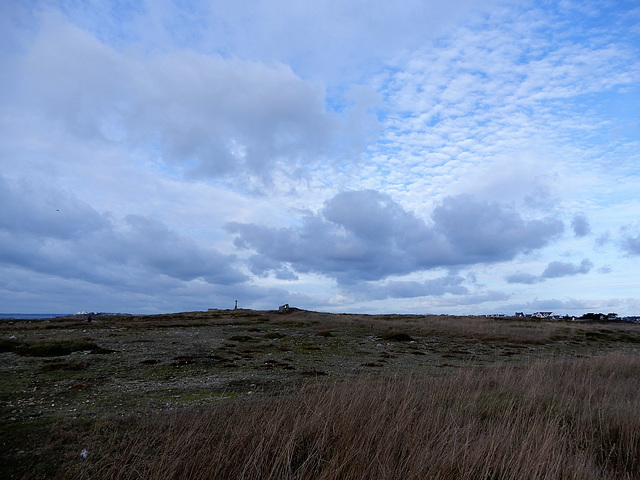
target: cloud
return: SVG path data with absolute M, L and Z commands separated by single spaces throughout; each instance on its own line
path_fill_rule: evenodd
M 593 308 L 594 301 L 583 300 L 571 298 L 563 300 L 555 298 L 543 299 L 536 298 L 532 301 L 521 304 L 505 306 L 507 308 L 517 311 L 533 312 L 538 311 L 571 312 L 579 312 L 583 313 L 587 310 Z
M 549 263 L 540 276 L 524 273 L 518 273 L 506 276 L 505 279 L 508 283 L 533 284 L 543 282 L 547 279 L 552 278 L 557 278 L 589 273 L 593 267 L 593 263 L 589 259 L 584 259 L 578 264 L 567 262 L 554 261 Z
M 611 298 L 607 299 L 579 298 L 573 298 L 569 297 L 564 299 L 554 298 L 536 298 L 532 301 L 516 305 L 509 305 L 504 307 L 514 311 L 526 311 L 530 312 L 541 311 L 553 311 L 560 314 L 581 315 L 587 312 L 600 312 L 605 313 L 622 311 L 637 312 L 640 304 L 636 298 Z
M 463 295 L 469 293 L 468 288 L 462 285 L 464 278 L 456 275 L 450 275 L 422 282 L 408 281 L 395 281 L 389 282 L 385 285 L 380 286 L 382 296 L 379 298 L 402 298 L 426 296 L 441 296 L 446 294 L 459 295 Z
M 442 296 L 447 294 L 459 296 L 469 294 L 469 289 L 461 284 L 466 280 L 462 277 L 457 275 L 447 275 L 445 276 L 423 281 L 412 281 L 396 280 L 383 283 L 377 282 L 363 282 L 352 285 L 345 286 L 345 291 L 351 297 L 357 301 L 383 300 L 390 298 L 403 298 L 426 297 Z
M 518 273 L 509 275 L 504 278 L 509 283 L 528 284 L 532 284 L 541 282 L 542 280 L 540 276 L 530 274 L 526 273 Z
M 336 148 L 343 125 L 337 116 L 326 110 L 324 88 L 320 84 L 303 80 L 287 65 L 224 58 L 181 49 L 148 56 L 132 51 L 119 51 L 83 30 L 69 24 L 58 15 L 44 15 L 41 28 L 22 61 L 17 64 L 12 89 L 15 94 L 11 104 L 17 114 L 26 111 L 48 116 L 51 123 L 61 126 L 78 141 L 98 142 L 120 146 L 124 150 L 146 152 L 149 161 L 158 161 L 183 170 L 189 176 L 197 178 L 241 177 L 252 176 L 263 180 L 271 178 L 271 170 L 283 163 L 289 173 L 305 162 L 314 162 Z M 367 135 L 370 127 L 362 127 L 362 135 Z
M 341 295 L 364 302 L 342 306 L 381 311 L 439 306 L 449 313 L 500 311 L 505 280 L 510 283 L 509 302 L 523 304 L 548 290 L 545 281 L 556 278 L 557 298 L 581 292 L 593 300 L 634 294 L 634 260 L 640 253 L 640 231 L 635 223 L 638 158 L 638 9 L 591 4 L 589 15 L 567 2 L 461 1 L 453 9 L 445 2 L 409 0 L 397 4 L 374 2 L 255 0 L 249 9 L 241 2 L 54 2 L 0 2 L 0 296 L 0 305 L 19 298 L 23 311 L 65 297 L 71 306 L 90 298 L 109 310 L 109 302 L 165 311 L 206 307 L 206 303 L 266 307 L 299 301 L 322 308 Z M 582 250 L 589 235 L 595 243 L 593 264 L 610 266 L 610 280 L 604 284 L 591 275 L 597 267 L 561 255 Z M 534 255 L 540 270 L 519 272 L 512 260 L 532 262 Z
M 251 262 L 266 266 L 275 271 L 287 267 L 301 273 L 314 272 L 334 278 L 341 284 L 377 280 L 396 274 L 403 274 L 440 267 L 500 261 L 512 258 L 519 253 L 542 247 L 563 231 L 561 221 L 551 218 L 525 221 L 518 213 L 496 203 L 475 200 L 468 196 L 447 198 L 433 210 L 431 225 L 403 208 L 388 195 L 372 190 L 340 192 L 326 202 L 318 213 L 307 212 L 301 220 L 301 226 L 279 228 L 235 222 L 226 225 L 227 232 L 234 234 L 237 248 L 254 250 L 260 262 L 252 255 Z
M 54 187 L 48 184 L 25 179 L 11 179 L 0 174 L 0 230 L 20 234 L 37 237 L 45 237 L 63 240 L 77 237 L 88 232 L 93 232 L 106 226 L 108 220 L 87 204 L 77 199 L 71 191 Z
M 259 286 L 246 283 L 225 285 L 221 284 L 212 284 L 197 280 L 186 282 L 161 275 L 151 275 L 148 271 L 131 269 L 117 264 L 117 270 L 125 270 L 122 280 L 114 282 L 92 282 L 85 279 L 38 272 L 13 265 L 0 264 L 3 274 L 0 278 L 0 304 L 14 312 L 53 313 L 74 313 L 81 310 L 92 311 L 141 313 L 155 313 L 202 310 L 209 308 L 233 308 L 234 300 L 238 300 L 238 305 L 243 308 L 275 308 L 284 303 L 312 308 L 322 306 L 317 297 L 270 286 Z
M 159 220 L 148 216 L 130 214 L 120 221 L 107 214 L 101 214 L 75 196 L 73 192 L 28 179 L 10 180 L 0 175 L 0 202 L 4 206 L 0 211 L 0 263 L 24 268 L 64 278 L 75 278 L 98 283 L 131 285 L 145 276 L 163 276 L 182 281 L 199 279 L 212 284 L 233 284 L 245 281 L 246 277 L 234 268 L 235 257 L 198 245 L 195 241 L 176 232 Z
M 490 291 L 476 293 L 454 300 L 456 304 L 465 305 L 473 305 L 491 302 L 499 301 L 503 301 L 509 299 L 510 297 L 507 293 L 493 290 L 488 290 Z M 453 302 L 450 304 L 454 305 Z
M 569 262 L 560 262 L 558 261 L 550 262 L 541 275 L 542 278 L 557 278 L 567 276 L 571 276 L 579 274 L 586 274 L 592 269 L 593 263 L 587 259 L 583 259 L 579 265 L 576 265 Z
M 640 255 L 640 235 L 634 236 L 628 236 L 623 239 L 623 248 L 628 254 L 633 255 Z
M 260 277 L 268 277 L 270 272 L 274 274 L 275 278 L 282 280 L 298 280 L 299 277 L 287 266 L 282 264 L 265 256 L 255 255 L 249 258 L 247 263 L 251 272 Z
M 591 233 L 591 228 L 588 221 L 584 215 L 578 214 L 573 217 L 571 224 L 575 236 L 579 237 L 583 237 Z
M 448 197 L 434 210 L 433 217 L 436 226 L 446 237 L 464 263 L 473 263 L 511 259 L 518 253 L 525 252 L 545 246 L 552 237 L 553 238 L 563 231 L 563 225 L 559 220 L 548 217 L 544 219 L 525 221 L 517 212 L 510 210 L 495 202 L 477 201 L 465 195 L 454 197 Z
M 580 16 L 571 18 L 571 33 L 566 30 L 566 23 L 546 22 L 545 17 L 556 18 L 555 14 L 539 6 L 523 9 L 512 3 L 495 17 L 457 28 L 441 39 L 438 47 L 416 50 L 407 62 L 403 56 L 383 87 L 395 114 L 386 119 L 383 137 L 374 147 L 382 160 L 379 173 L 386 173 L 387 162 L 394 161 L 395 179 L 412 178 L 417 191 L 428 189 L 443 196 L 455 193 L 471 193 L 476 197 L 492 198 L 498 191 L 502 199 L 517 200 L 526 195 L 530 207 L 549 209 L 574 192 L 582 194 L 603 184 L 601 177 L 594 175 L 593 166 L 606 161 L 608 165 L 628 163 L 635 153 L 624 154 L 608 149 L 600 155 L 592 143 L 598 132 L 609 136 L 610 112 L 586 107 L 580 100 L 585 95 L 617 98 L 625 89 L 634 92 L 639 64 L 631 42 L 604 40 L 614 38 L 612 30 L 603 37 L 607 24 L 615 25 L 626 13 L 602 11 L 598 26 Z M 621 125 L 628 125 L 628 116 L 622 115 L 616 119 Z M 633 140 L 627 140 L 625 148 L 633 149 Z M 591 43 L 580 42 L 585 38 L 600 39 Z M 495 24 L 497 18 L 510 19 Z
M 425 2 L 418 0 L 407 0 L 394 6 L 381 2 L 371 2 L 366 5 L 347 3 L 336 0 L 319 0 L 301 5 L 285 0 L 258 0 L 251 3 L 251 8 L 236 2 L 210 4 L 206 2 L 148 2 L 146 7 L 152 22 L 147 18 L 136 25 L 145 40 L 171 45 L 188 45 L 195 48 L 243 58 L 264 58 L 289 64 L 306 77 L 325 78 L 341 77 L 345 83 L 353 83 L 362 77 L 363 72 L 375 71 L 380 61 L 400 51 L 417 48 L 458 22 L 485 11 L 497 2 L 493 0 L 480 3 L 469 0 L 460 0 L 452 10 L 443 2 Z
M 621 230 L 621 234 L 620 245 L 623 251 L 628 255 L 640 255 L 640 233 L 637 224 L 630 224 L 622 227 Z
M 606 231 L 595 239 L 595 244 L 596 248 L 601 248 L 605 246 L 611 242 L 611 236 L 610 232 Z
M 244 281 L 246 277 L 230 266 L 235 262 L 232 256 L 223 255 L 213 249 L 205 248 L 198 245 L 191 239 L 178 234 L 167 227 L 160 220 L 139 215 L 128 215 L 124 220 L 124 228 L 114 234 L 117 249 L 125 252 L 124 261 L 140 264 L 143 268 L 155 273 L 165 275 L 185 281 L 200 279 L 213 284 L 232 284 Z M 110 248 L 108 258 L 113 259 L 122 259 L 122 254 Z

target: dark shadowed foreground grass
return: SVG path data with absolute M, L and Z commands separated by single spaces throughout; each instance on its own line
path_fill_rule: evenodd
M 197 409 L 181 409 L 171 413 L 139 415 L 100 420 L 87 427 L 82 437 L 74 439 L 90 451 L 88 458 L 60 458 L 59 478 L 98 479 L 551 479 L 640 479 L 640 398 L 638 391 L 640 357 L 617 353 L 599 357 L 540 361 L 527 365 L 504 365 L 467 368 L 437 376 L 364 379 L 330 383 L 310 383 L 293 393 L 250 400 L 221 403 Z

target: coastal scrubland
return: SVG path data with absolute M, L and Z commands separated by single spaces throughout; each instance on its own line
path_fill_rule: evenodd
M 292 309 L 284 313 L 238 309 L 146 316 L 95 316 L 91 319 L 81 316 L 35 321 L 4 320 L 0 325 L 0 414 L 0 478 L 149 479 L 347 479 L 631 479 L 640 478 L 640 325 L 611 322 L 571 322 L 502 317 L 494 318 L 415 315 L 340 315 Z

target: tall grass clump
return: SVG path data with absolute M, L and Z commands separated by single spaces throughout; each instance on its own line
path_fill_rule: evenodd
M 85 460 L 75 458 L 66 463 L 64 478 L 95 479 L 413 479 L 640 479 L 640 398 L 637 394 L 640 358 L 632 355 L 617 354 L 601 357 L 546 361 L 525 365 L 496 366 L 471 368 L 440 376 L 364 379 L 338 383 L 312 383 L 293 393 L 251 400 L 223 403 L 210 407 L 100 421 L 83 441 L 92 454 Z

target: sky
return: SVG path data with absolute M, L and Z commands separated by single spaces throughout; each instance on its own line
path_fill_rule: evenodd
M 640 314 L 640 3 L 634 0 L 524 1 L 348 0 L 128 1 L 124 0 L 10 1 L 0 4 L 0 312 L 71 313 L 79 311 L 154 313 L 234 308 L 274 309 L 283 304 L 326 312 L 379 313 L 485 314 L 546 311 L 576 316 L 588 312 Z

